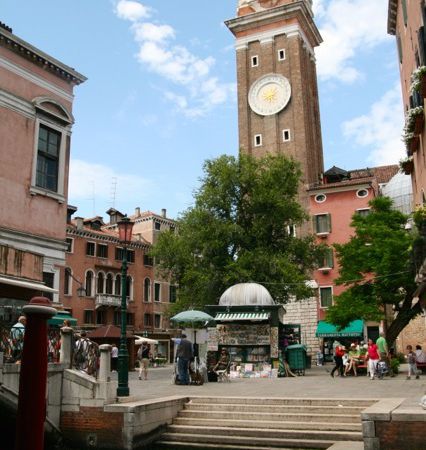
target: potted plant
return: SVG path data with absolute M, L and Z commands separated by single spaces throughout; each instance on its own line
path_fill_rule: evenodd
M 405 144 L 407 151 L 407 155 L 410 156 L 414 153 L 413 152 L 417 150 L 415 138 L 419 139 L 417 135 L 416 137 L 412 131 L 407 131 L 405 127 L 403 132 L 402 139 Z
M 421 66 L 416 69 L 413 72 L 411 76 L 411 92 L 416 91 L 420 93 L 423 98 L 426 98 L 426 66 Z
M 421 105 L 408 110 L 406 114 L 405 127 L 407 131 L 412 132 L 416 135 L 420 134 L 422 132 L 424 124 L 424 109 Z
M 413 172 L 414 167 L 414 163 L 413 158 L 414 157 L 410 156 L 400 160 L 399 163 L 400 168 L 404 174 L 409 175 Z

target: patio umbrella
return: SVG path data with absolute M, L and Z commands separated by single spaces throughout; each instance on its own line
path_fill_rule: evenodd
M 158 341 L 153 339 L 148 338 L 136 335 L 134 337 L 136 338 L 135 343 L 136 346 L 141 345 L 144 343 L 150 344 L 153 345 L 158 344 Z
M 184 324 L 186 323 L 191 324 L 191 326 L 194 330 L 194 344 L 196 344 L 196 324 L 206 323 L 215 320 L 212 316 L 202 311 L 196 310 L 187 310 L 189 311 L 184 311 L 177 314 L 170 319 L 172 322 Z

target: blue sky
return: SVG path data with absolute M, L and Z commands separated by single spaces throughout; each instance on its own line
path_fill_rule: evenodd
M 145 0 L 140 2 L 128 0 L 45 0 L 38 2 L 27 0 L 0 0 L 0 20 L 12 27 L 15 34 L 85 75 L 89 80 L 75 89 L 74 114 L 76 121 L 73 131 L 69 202 L 79 208 L 78 216 L 103 215 L 112 206 L 130 215 L 136 206 L 156 212 L 166 207 L 171 218 L 192 204 L 192 193 L 198 186 L 204 160 L 224 153 L 238 155 L 235 54 L 232 35 L 222 22 L 235 16 L 237 0 L 221 0 L 213 2 L 190 0 Z M 404 150 L 400 137 L 403 124 L 403 116 L 394 36 L 386 34 L 387 0 L 315 0 L 314 4 L 317 24 L 325 41 L 317 51 L 317 62 L 325 168 L 335 165 L 348 169 L 395 163 L 403 156 Z

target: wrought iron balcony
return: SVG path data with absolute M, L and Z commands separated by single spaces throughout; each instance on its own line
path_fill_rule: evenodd
M 121 305 L 121 297 L 120 295 L 108 294 L 98 294 L 96 295 L 95 304 L 97 306 L 109 306 L 120 307 Z M 128 296 L 126 299 L 127 306 L 131 300 Z

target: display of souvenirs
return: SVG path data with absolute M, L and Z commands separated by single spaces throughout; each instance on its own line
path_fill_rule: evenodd
M 252 324 L 248 325 L 236 324 L 221 324 L 216 326 L 219 345 L 270 345 L 270 328 L 269 324 Z

